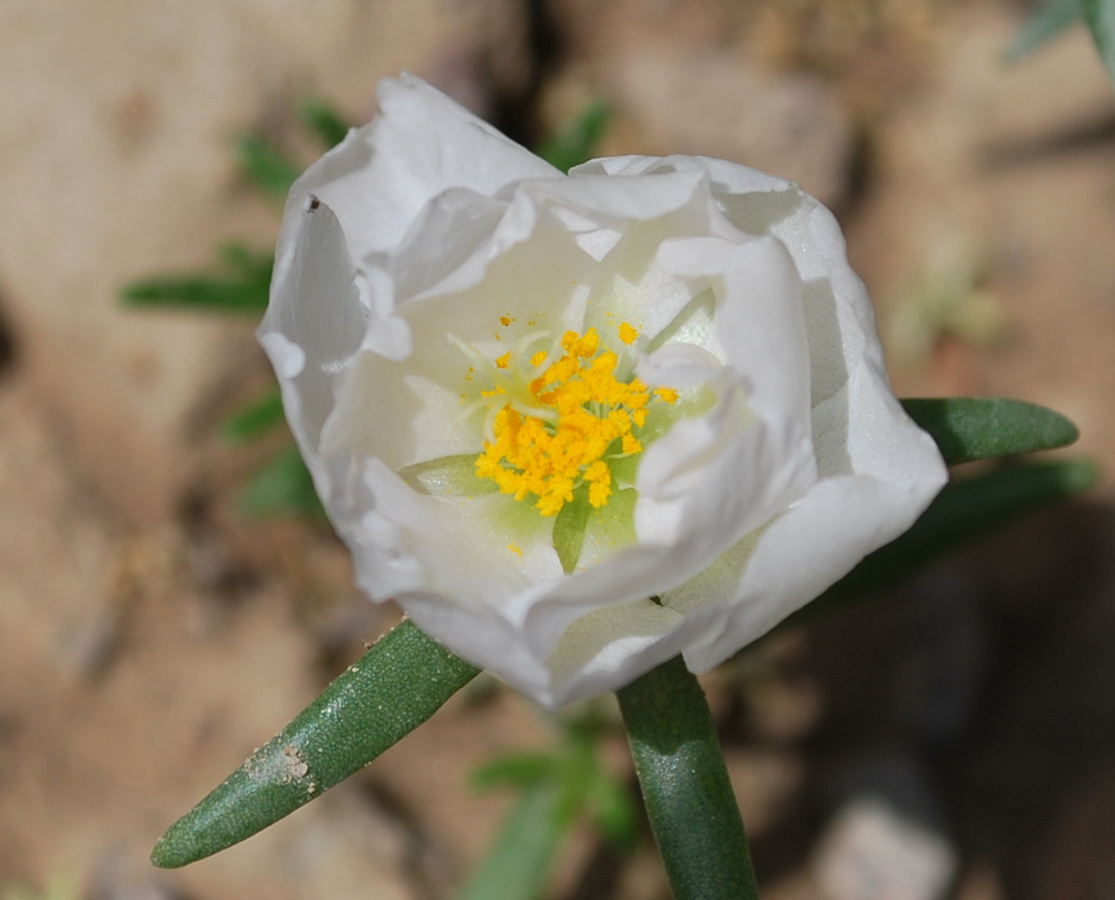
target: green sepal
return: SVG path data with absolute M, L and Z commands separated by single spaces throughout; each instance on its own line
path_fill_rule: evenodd
M 1014 465 L 948 484 L 912 527 L 894 541 L 869 555 L 847 575 L 817 598 L 784 621 L 778 630 L 795 626 L 847 603 L 864 597 L 870 592 L 894 585 L 920 567 L 973 539 L 1026 513 L 1077 496 L 1094 486 L 1100 475 L 1099 467 L 1090 460 L 1065 461 Z
M 934 438 L 948 466 L 990 458 L 1058 448 L 1075 442 L 1080 435 L 1076 426 L 1063 415 L 1047 408 L 1023 401 L 999 398 L 937 398 L 933 399 L 905 399 L 900 402 L 913 420 Z
M 404 467 L 398 471 L 399 476 L 411 487 L 418 492 L 440 497 L 451 496 L 481 496 L 496 492 L 500 489 L 494 480 L 482 478 L 476 474 L 477 454 L 461 454 L 442 457 Z
M 587 483 L 576 490 L 572 501 L 564 505 L 557 514 L 554 521 L 552 539 L 553 545 L 565 574 L 572 574 L 575 570 L 583 548 L 589 519 L 592 509 L 588 498 L 589 488 Z
M 1088 25 L 1104 65 L 1112 79 L 1115 79 L 1115 0 L 1082 0 L 1085 21 Z
M 155 846 L 151 859 L 156 866 L 172 869 L 202 859 L 247 838 L 279 820 L 366 765 L 431 716 L 479 671 L 429 638 L 407 620 L 379 640 L 280 733 L 243 763 L 231 776 L 168 830 Z
M 281 393 L 277 387 L 241 409 L 222 424 L 221 434 L 228 440 L 235 443 L 244 443 L 255 439 L 284 423 L 284 414 Z
M 759 900 L 744 828 L 707 702 L 695 676 L 687 670 L 679 655 L 641 677 L 617 693 L 648 815 L 660 851 L 675 900 Z

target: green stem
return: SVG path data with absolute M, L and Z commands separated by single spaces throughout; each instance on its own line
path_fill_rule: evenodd
M 759 895 L 744 828 L 703 690 L 678 656 L 617 692 L 648 814 L 676 900 L 758 900 Z

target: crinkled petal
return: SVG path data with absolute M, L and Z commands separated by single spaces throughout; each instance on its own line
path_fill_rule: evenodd
M 407 76 L 381 85 L 381 114 L 308 171 L 291 193 L 277 255 L 272 301 L 260 335 L 280 379 L 289 417 L 331 516 L 354 555 L 358 583 L 373 599 L 397 598 L 421 629 L 550 706 L 620 686 L 680 651 L 695 671 L 717 664 L 832 584 L 865 555 L 909 527 L 944 482 L 945 469 L 931 440 L 911 423 L 890 391 L 867 294 L 846 261 L 843 239 L 831 214 L 790 182 L 723 161 L 694 157 L 628 157 L 590 161 L 566 178 L 417 79 Z M 410 466 L 480 453 L 483 433 L 470 410 L 483 410 L 485 386 L 469 381 L 517 348 L 523 360 L 566 331 L 591 328 L 646 384 L 709 392 L 711 406 L 693 418 L 680 417 L 643 449 L 638 468 L 620 490 L 634 521 L 613 532 L 603 522 L 575 572 L 565 575 L 552 546 L 552 520 L 499 492 L 434 496 L 412 479 Z
M 334 405 L 335 384 L 353 360 L 367 325 L 368 311 L 361 305 L 341 226 L 328 206 L 309 196 L 300 209 L 288 211 L 288 239 L 276 259 L 269 306 L 258 333 L 279 378 L 288 420 L 316 479 L 323 471 L 315 463 L 321 430 Z
M 425 204 L 449 188 L 465 188 L 487 196 L 520 179 L 560 177 L 560 172 L 511 140 L 420 79 L 407 75 L 379 82 L 380 113 L 369 125 L 350 131 L 345 140 L 308 169 L 292 188 L 287 210 L 300 208 L 307 193 L 317 195 L 335 211 L 347 238 L 351 259 L 359 264 L 367 254 L 397 246 Z
M 758 637 L 848 573 L 863 557 L 907 530 L 945 483 L 948 474 L 933 441 L 911 422 L 874 368 L 865 360 L 850 376 L 847 388 L 814 410 L 814 435 L 823 476 L 804 498 L 779 517 L 759 535 L 751 536 L 719 567 L 708 584 L 684 586 L 680 593 L 691 598 L 694 590 L 703 590 L 706 603 L 725 604 L 728 612 L 726 628 L 716 639 L 687 649 L 686 662 L 695 671 L 707 671 Z M 668 595 L 663 602 L 674 605 Z

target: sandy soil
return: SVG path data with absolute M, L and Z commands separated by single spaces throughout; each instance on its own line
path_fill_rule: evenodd
M 519 3 L 514 0 L 335 0 L 318 4 L 165 0 L 0 4 L 0 638 L 0 891 L 69 883 L 73 898 L 446 898 L 482 854 L 509 801 L 468 791 L 467 773 L 491 753 L 547 743 L 553 724 L 508 691 L 482 703 L 463 697 L 352 781 L 244 845 L 174 874 L 151 871 L 145 859 L 159 833 L 306 704 L 348 658 L 395 620 L 356 596 L 344 552 L 320 526 L 243 520 L 232 495 L 266 448 L 237 451 L 215 437 L 215 424 L 268 381 L 249 323 L 122 310 L 117 289 L 143 274 L 205 266 L 217 241 L 237 237 L 265 246 L 275 237 L 276 211 L 238 180 L 229 146 L 245 128 L 291 129 L 293 101 L 311 93 L 329 98 L 354 119 L 372 114 L 376 79 L 409 67 L 528 138 L 598 91 L 616 104 L 603 152 L 705 152 L 792 176 L 836 207 L 847 227 L 851 257 L 876 298 L 900 392 L 1010 394 L 1066 411 L 1083 428 L 1079 451 L 1104 461 L 1108 474 L 1092 500 L 1025 521 L 928 574 L 911 589 L 817 625 L 708 680 L 763 879 L 775 897 L 819 897 L 815 852 L 834 810 L 865 772 L 901 770 L 932 800 L 960 862 L 954 895 L 971 899 L 1108 897 L 1115 802 L 1115 582 L 1111 504 L 1115 463 L 1115 269 L 1109 250 L 1115 229 L 1115 96 L 1084 33 L 1074 33 L 1013 70 L 997 62 L 1021 15 L 1010 3 L 855 0 L 736 3 L 727 0 Z M 560 865 L 553 896 L 663 899 L 667 892 L 651 849 L 617 858 L 585 832 Z M 952 275 L 971 267 L 995 327 L 949 338 L 958 316 L 918 333 L 936 348 L 921 354 L 897 329 L 920 315 L 926 275 L 940 259 Z M 618 738 L 608 753 L 622 775 L 627 764 Z

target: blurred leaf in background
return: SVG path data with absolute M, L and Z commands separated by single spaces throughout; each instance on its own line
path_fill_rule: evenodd
M 987 274 L 987 255 L 975 241 L 951 235 L 933 246 L 915 287 L 896 304 L 887 324 L 888 344 L 896 359 L 907 365 L 923 364 L 943 337 L 953 336 L 973 346 L 982 347 L 994 344 L 1005 333 L 1007 325 L 1006 314 L 998 298 L 983 287 Z
M 1084 14 L 1083 0 L 1048 0 L 1045 4 L 1037 8 L 1027 19 L 1003 54 L 1004 61 L 1011 65 L 1028 57 L 1062 34 L 1082 19 Z
M 533 900 L 544 895 L 549 873 L 564 844 L 580 820 L 586 817 L 601 837 L 620 849 L 633 849 L 639 835 L 637 807 L 628 788 L 605 768 L 598 748 L 604 733 L 601 721 L 590 714 L 565 725 L 563 736 L 551 750 L 498 757 L 481 766 L 473 775 L 473 786 L 484 791 L 496 786 L 509 786 L 522 793 L 488 852 L 458 896 L 458 900 Z
M 540 144 L 536 151 L 538 155 L 564 173 L 590 159 L 606 128 L 611 115 L 611 107 L 602 97 L 588 101 L 573 118 Z
M 1110 76 L 1115 80 L 1115 0 L 1082 0 L 1085 19 L 1091 31 L 1102 60 Z
M 254 517 L 263 517 L 281 515 L 297 515 L 312 518 L 324 518 L 325 514 L 315 489 L 311 475 L 304 463 L 297 447 L 292 445 L 285 448 L 252 475 L 240 493 L 240 505 L 245 514 Z
M 1115 80 L 1115 0 L 1048 0 L 1027 19 L 1003 54 L 1004 61 L 1013 64 L 1030 56 L 1081 20 L 1086 24 L 1090 31 L 1102 61 L 1109 75 Z
M 303 169 L 282 150 L 258 133 L 250 132 L 239 138 L 236 147 L 236 154 L 240 170 L 247 180 L 267 197 L 280 203 L 284 202 L 292 185 Z
M 122 288 L 121 298 L 125 304 L 137 307 L 172 308 L 217 313 L 239 314 L 258 319 L 266 308 L 274 257 L 268 252 L 256 251 L 239 242 L 231 242 L 218 249 L 218 267 L 211 272 L 155 277 L 135 282 Z
M 47 888 L 43 891 L 38 891 L 23 887 L 7 887 L 0 895 L 0 900 L 78 900 L 82 893 L 74 882 L 65 878 L 52 878 Z

